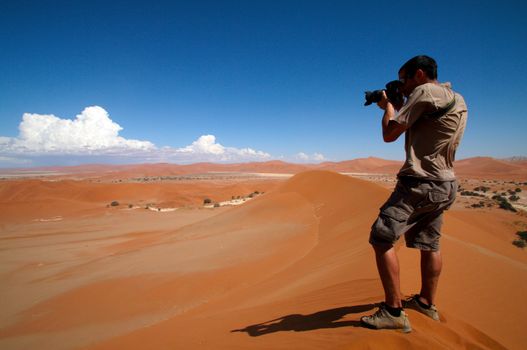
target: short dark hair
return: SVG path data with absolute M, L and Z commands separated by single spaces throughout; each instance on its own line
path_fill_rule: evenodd
M 432 58 L 428 56 L 424 55 L 420 55 L 414 57 L 409 60 L 401 67 L 399 71 L 404 70 L 408 78 L 412 78 L 415 74 L 418 69 L 420 69 L 424 71 L 428 78 L 433 80 L 437 79 L 437 65 L 436 61 Z

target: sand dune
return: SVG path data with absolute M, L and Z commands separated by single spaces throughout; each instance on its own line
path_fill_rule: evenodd
M 326 170 L 330 171 L 354 173 L 377 173 L 396 174 L 402 165 L 402 161 L 395 161 L 372 157 L 362 158 L 347 161 L 337 162 L 329 162 L 321 163 L 317 168 L 321 170 Z
M 256 180 L 231 182 L 211 181 L 206 182 L 138 183 L 99 183 L 95 182 L 66 180 L 58 181 L 26 180 L 0 182 L 0 219 L 1 223 L 20 222 L 57 216 L 72 217 L 77 217 L 81 215 L 100 215 L 107 211 L 106 206 L 115 200 L 121 203 L 120 209 L 129 204 L 145 206 L 149 203 L 155 203 L 157 207 L 173 207 L 200 206 L 205 198 L 209 198 L 214 201 L 223 201 L 235 196 L 247 195 L 255 191 L 264 192 L 276 187 L 279 182 L 266 180 L 260 181 Z
M 524 161 L 520 161 L 516 162 L 512 161 L 500 160 L 489 157 L 476 157 L 457 161 L 455 167 L 456 173 L 463 176 L 468 177 L 495 179 L 514 179 L 523 181 L 527 180 L 527 163 Z
M 30 174 L 35 173 L 34 177 L 38 176 L 39 172 L 47 172 L 47 177 L 56 172 L 58 178 L 77 178 L 81 177 L 105 179 L 119 179 L 162 176 L 172 176 L 190 174 L 202 174 L 212 172 L 272 173 L 283 174 L 295 174 L 309 170 L 325 170 L 346 173 L 366 173 L 395 175 L 402 165 L 403 161 L 388 160 L 372 157 L 336 162 L 325 162 L 318 164 L 297 164 L 280 161 L 255 162 L 231 164 L 201 163 L 182 165 L 165 163 L 149 164 L 117 165 L 102 165 L 98 164 L 66 167 L 47 167 L 28 169 L 3 170 L 2 172 L 7 176 Z M 527 162 L 523 160 L 516 161 L 495 159 L 490 157 L 474 157 L 456 161 L 455 166 L 456 174 L 461 177 L 527 181 Z
M 370 226 L 389 191 L 372 183 L 326 171 L 302 172 L 283 183 L 278 183 L 265 194 L 241 206 L 211 210 L 178 211 L 161 216 L 151 212 L 119 212 L 113 215 L 67 222 L 34 223 L 30 236 L 25 225 L 11 225 L 0 237 L 2 319 L 0 323 L 0 348 L 91 349 L 416 349 L 424 348 L 523 349 L 526 310 L 522 299 L 527 286 L 527 256 L 509 243 L 515 229 L 511 221 L 525 219 L 506 212 L 451 211 L 446 218 L 443 243 L 445 266 L 438 297 L 442 320 L 439 324 L 409 309 L 413 332 L 406 335 L 395 331 L 375 331 L 360 327 L 359 317 L 373 311 L 376 303 L 382 300 L 382 288 L 378 279 L 372 250 L 367 241 Z M 31 181 L 27 187 L 3 188 L 1 194 L 24 203 L 35 193 L 50 200 L 57 191 L 82 202 L 107 200 L 111 196 L 133 192 L 146 196 L 156 192 L 170 192 L 170 188 L 118 186 L 84 188 L 85 184 L 65 183 L 63 188 L 43 189 Z M 399 246 L 403 293 L 416 293 L 419 284 L 418 253 Z

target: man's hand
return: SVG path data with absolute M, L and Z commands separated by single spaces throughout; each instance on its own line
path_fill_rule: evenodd
M 382 93 L 382 97 L 381 99 L 377 104 L 382 110 L 386 110 L 388 106 L 388 104 L 392 104 L 391 103 L 388 99 L 385 91 L 383 89 Z
M 381 100 L 377 104 L 380 108 L 384 110 L 384 114 L 382 120 L 382 128 L 383 140 L 386 142 L 392 142 L 398 139 L 399 136 L 406 131 L 406 126 L 400 124 L 393 120 L 392 120 L 395 115 L 395 109 L 391 102 L 387 98 L 385 91 L 383 91 L 383 95 Z

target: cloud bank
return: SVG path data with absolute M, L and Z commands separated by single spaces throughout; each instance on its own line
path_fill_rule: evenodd
M 99 159 L 103 157 L 138 162 L 179 162 L 186 163 L 206 161 L 215 162 L 236 162 L 269 160 L 272 156 L 268 153 L 248 148 L 227 147 L 217 142 L 215 135 L 203 135 L 191 144 L 182 148 L 166 147 L 158 147 L 149 141 L 129 139 L 118 136 L 123 127 L 111 120 L 108 113 L 104 108 L 97 106 L 86 107 L 74 120 L 60 118 L 54 115 L 45 115 L 25 113 L 19 126 L 19 136 L 14 138 L 0 136 L 0 163 L 10 163 L 14 165 L 27 164 L 31 159 L 55 157 L 94 157 Z
M 298 161 L 305 162 L 321 162 L 327 160 L 323 154 L 319 153 L 314 153 L 310 155 L 303 152 L 300 152 L 295 155 L 295 159 Z
M 261 151 L 257 151 L 250 148 L 244 148 L 240 149 L 232 147 L 226 147 L 216 142 L 216 137 L 213 135 L 204 135 L 200 137 L 190 145 L 183 148 L 176 149 L 175 153 L 180 156 L 187 155 L 195 156 L 198 155 L 202 158 L 216 159 L 221 161 L 266 160 L 271 158 L 271 154 Z
M 152 142 L 126 139 L 118 135 L 123 128 L 111 120 L 107 112 L 99 106 L 92 106 L 84 109 L 74 120 L 62 119 L 53 115 L 45 115 L 25 113 L 19 126 L 19 136 L 15 138 L 0 137 L 0 150 L 5 153 L 38 155 L 39 154 L 100 154 L 120 152 L 128 150 L 138 151 L 146 151 L 156 149 Z

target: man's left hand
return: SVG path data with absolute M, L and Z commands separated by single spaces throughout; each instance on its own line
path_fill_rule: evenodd
M 383 89 L 382 93 L 382 97 L 381 99 L 377 104 L 382 110 L 386 110 L 388 104 L 391 104 L 387 97 L 386 93 Z

